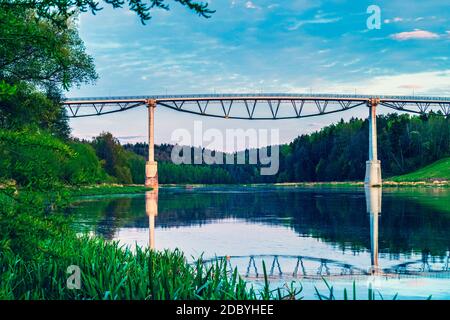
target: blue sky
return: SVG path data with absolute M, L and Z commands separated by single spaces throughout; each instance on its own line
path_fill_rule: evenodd
M 105 9 L 95 16 L 85 13 L 79 19 L 80 34 L 95 62 L 100 78 L 96 84 L 71 90 L 66 96 L 102 96 L 193 93 L 269 92 L 304 93 L 310 92 L 337 93 L 432 95 L 450 96 L 450 4 L 446 1 L 317 1 L 307 0 L 277 1 L 213 0 L 208 2 L 216 12 L 209 20 L 199 17 L 172 1 L 168 0 L 171 11 L 155 10 L 151 21 L 145 27 L 134 14 L 126 10 Z M 202 118 L 159 108 L 156 113 L 156 143 L 170 142 L 171 132 L 178 128 L 185 128 L 192 131 L 194 120 L 203 120 L 205 128 L 280 128 L 281 142 L 288 142 L 300 134 L 313 131 L 342 118 L 347 119 L 353 116 L 366 116 L 366 108 L 322 117 L 281 121 L 249 122 Z M 145 108 L 107 116 L 72 120 L 73 135 L 88 139 L 102 131 L 110 131 L 124 142 L 146 141 Z M 377 4 L 381 10 L 381 29 L 368 30 L 366 25 L 368 5 Z

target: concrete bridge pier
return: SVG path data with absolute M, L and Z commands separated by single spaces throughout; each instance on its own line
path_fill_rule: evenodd
M 154 111 L 156 107 L 156 100 L 147 100 L 148 110 L 148 134 L 149 152 L 148 159 L 145 170 L 146 176 L 145 184 L 147 187 L 158 188 L 158 180 L 157 163 L 154 159 Z
M 376 114 L 376 108 L 379 103 L 379 99 L 372 98 L 368 101 L 369 113 L 369 159 L 366 163 L 365 185 L 372 187 L 378 187 L 382 185 L 381 172 L 381 163 L 378 159 L 377 150 L 377 137 Z

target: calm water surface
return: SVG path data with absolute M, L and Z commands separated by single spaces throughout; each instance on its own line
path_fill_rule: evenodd
M 354 279 L 357 284 L 357 291 L 362 298 L 366 297 L 369 285 L 381 292 L 385 298 L 391 298 L 397 292 L 400 298 L 426 298 L 430 295 L 435 299 L 450 299 L 449 249 L 450 245 L 450 190 L 445 188 L 383 189 L 345 188 L 248 187 L 232 186 L 226 187 L 191 188 L 160 188 L 158 192 L 148 192 L 147 194 L 84 198 L 74 204 L 73 211 L 75 227 L 130 246 L 150 246 L 158 250 L 179 248 L 190 258 L 203 257 L 229 256 L 230 266 L 237 267 L 240 273 L 257 286 L 261 282 L 262 260 L 266 263 L 272 282 L 277 285 L 294 280 L 300 280 L 304 286 L 303 295 L 307 298 L 314 298 L 315 293 L 314 286 L 324 289 L 323 276 L 334 285 L 338 297 L 342 295 L 343 288 L 351 289 Z

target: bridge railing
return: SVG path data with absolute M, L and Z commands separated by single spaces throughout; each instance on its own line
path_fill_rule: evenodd
M 311 93 L 300 93 L 302 94 L 294 93 L 228 93 L 224 94 L 216 93 L 211 94 L 187 94 L 165 95 L 147 95 L 125 96 L 114 96 L 92 97 L 81 97 L 65 98 L 64 101 L 81 101 L 104 100 L 145 100 L 149 99 L 160 100 L 167 100 L 189 98 L 189 99 L 202 98 L 216 98 L 220 99 L 233 98 L 242 98 L 249 97 L 247 98 L 269 97 L 308 98 L 330 98 L 366 99 L 375 98 L 390 100 L 404 100 L 413 101 L 417 100 L 450 102 L 450 98 L 438 96 L 408 96 L 386 95 L 369 95 L 347 94 Z

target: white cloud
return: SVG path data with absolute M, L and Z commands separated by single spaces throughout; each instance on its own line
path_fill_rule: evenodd
M 406 89 L 420 89 L 424 87 L 418 84 L 404 84 L 402 85 L 401 85 L 397 88 Z
M 395 17 L 391 19 L 386 19 L 385 18 L 384 23 L 388 24 L 391 23 L 396 23 L 406 21 L 403 18 L 399 17 Z M 409 20 L 408 18 L 407 20 Z
M 415 88 L 415 95 L 439 95 L 446 96 L 450 95 L 450 69 L 442 71 L 435 71 L 411 73 L 377 76 L 370 78 L 366 81 L 350 82 L 322 84 L 328 88 L 329 88 L 329 92 L 344 92 L 351 88 L 357 89 L 358 93 L 364 94 L 385 95 L 410 95 Z
M 354 59 L 349 61 L 343 64 L 345 67 L 352 65 L 361 61 L 361 59 L 360 58 L 356 58 Z
M 248 9 L 258 9 L 258 8 L 252 1 L 248 1 L 245 3 L 245 7 Z
M 332 62 L 327 64 L 321 65 L 321 66 L 325 68 L 330 68 L 336 65 L 338 63 L 334 62 Z
M 415 30 L 407 32 L 402 32 L 394 34 L 393 33 L 390 37 L 393 39 L 401 41 L 415 39 L 423 39 L 427 40 L 432 39 L 438 39 L 439 35 L 435 33 L 428 31 L 419 29 L 415 29 Z
M 303 20 L 295 22 L 294 24 L 289 27 L 288 26 L 288 30 L 293 31 L 298 29 L 302 26 L 306 25 L 307 24 L 325 24 L 337 22 L 341 20 L 343 18 L 339 17 L 334 17 L 336 18 L 322 18 L 310 20 Z

